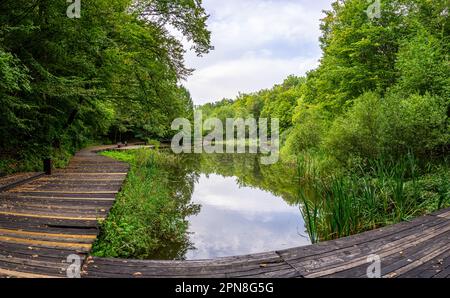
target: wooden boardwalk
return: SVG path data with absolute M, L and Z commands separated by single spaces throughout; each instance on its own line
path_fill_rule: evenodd
M 83 262 L 98 234 L 98 221 L 105 218 L 114 202 L 115 196 L 119 191 L 128 172 L 129 165 L 96 154 L 90 150 L 83 150 L 74 157 L 66 169 L 56 171 L 52 176 L 39 176 L 35 179 L 0 193 L 0 276 L 7 277 L 66 277 L 67 257 L 73 254 L 79 255 Z M 16 183 L 24 177 L 20 175 L 0 179 L 0 185 L 5 185 L 12 182 Z
M 396 225 L 345 238 L 304 247 L 251 255 L 199 261 L 149 261 L 97 258 L 87 256 L 98 233 L 98 220 L 106 217 L 126 176 L 129 165 L 96 155 L 92 149 L 82 151 L 75 156 L 67 169 L 58 171 L 53 176 L 41 176 L 15 185 L 0 193 L 0 277 L 66 277 L 67 259 L 70 254 L 78 254 L 84 261 L 82 276 L 89 278 L 127 277 L 131 278 L 154 277 L 212 278 L 245 277 L 303 277 L 307 278 L 322 277 L 366 277 L 367 268 L 372 264 L 368 256 L 377 255 L 381 261 L 381 272 L 384 277 L 429 277 L 439 278 L 450 277 L 450 209 Z M 5 179 L 0 179 L 0 185 L 8 185 Z M 9 177 L 9 182 L 21 180 Z

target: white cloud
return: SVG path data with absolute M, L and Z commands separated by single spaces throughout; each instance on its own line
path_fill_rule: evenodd
M 249 92 L 271 87 L 274 83 L 279 83 L 290 74 L 302 75 L 308 70 L 315 67 L 320 56 L 320 50 L 318 40 L 320 33 L 319 27 L 322 9 L 329 9 L 331 0 L 232 0 L 205 0 L 204 5 L 211 16 L 208 25 L 212 33 L 212 42 L 215 50 L 202 58 L 198 58 L 192 53 L 186 54 L 186 61 L 188 66 L 197 70 L 185 83 L 186 87 L 190 90 L 196 104 L 219 100 L 224 97 L 233 98 L 240 92 Z
M 319 29 L 316 25 L 317 21 L 312 18 L 316 16 L 320 14 L 309 15 L 304 6 L 299 3 L 263 1 L 258 0 L 236 1 L 225 2 L 236 9 L 231 14 L 220 20 L 214 20 L 210 27 L 219 46 L 235 46 L 256 47 L 274 40 L 284 40 L 288 41 L 305 40 L 314 42 L 319 33 Z M 219 15 L 221 10 L 216 10 Z
M 240 92 L 248 93 L 270 87 L 276 83 L 281 83 L 284 78 L 291 74 L 302 74 L 309 70 L 314 68 L 317 64 L 317 60 L 313 58 L 308 58 L 298 57 L 286 59 L 253 56 L 253 57 L 244 56 L 244 57 L 232 60 L 220 61 L 214 64 L 198 69 L 193 77 L 188 81 L 187 86 L 191 92 L 197 104 L 218 100 L 225 98 L 234 98 Z

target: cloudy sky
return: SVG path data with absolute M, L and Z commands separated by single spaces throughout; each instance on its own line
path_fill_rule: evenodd
M 184 84 L 190 91 L 196 105 L 216 101 L 224 98 L 235 98 L 239 92 L 251 92 L 270 87 L 281 82 L 290 74 L 302 75 L 307 71 L 316 67 L 321 54 L 318 39 L 320 35 L 319 27 L 323 9 L 329 9 L 333 0 L 204 0 L 204 6 L 210 16 L 208 24 L 209 28 L 212 32 L 212 42 L 215 50 L 199 59 L 195 54 L 188 52 L 186 56 L 186 65 L 197 70 Z

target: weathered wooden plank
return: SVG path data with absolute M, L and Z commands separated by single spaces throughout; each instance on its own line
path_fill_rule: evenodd
M 128 277 L 142 277 L 214 277 L 278 277 L 299 277 L 300 275 L 295 270 L 285 263 L 281 262 L 279 263 L 255 265 L 248 267 L 231 266 L 223 265 L 219 267 L 215 266 L 193 267 L 191 262 L 181 262 L 178 266 L 170 265 L 170 262 L 160 262 L 158 267 L 154 262 L 152 267 L 147 266 L 148 262 L 142 261 L 141 266 L 115 266 L 99 265 L 94 262 L 89 262 L 87 276 L 92 277 L 115 277 L 119 276 Z
M 440 272 L 433 276 L 435 278 L 450 278 L 450 265 L 446 267 L 441 267 L 443 268 Z M 444 265 L 450 263 L 450 256 L 447 255 L 445 259 L 441 260 L 443 261 L 438 260 L 438 263 L 443 262 Z M 433 267 L 436 264 L 432 264 Z M 439 264 L 437 264 L 441 266 L 443 265 Z M 408 276 L 403 276 L 406 277 Z M 411 276 L 410 274 L 409 276 Z
M 34 173 L 21 173 L 8 176 L 0 178 L 0 192 L 3 192 L 15 187 L 19 186 L 39 178 L 40 177 L 41 177 L 45 174 L 41 172 L 36 172 Z
M 402 259 L 395 262 L 392 259 L 385 268 L 385 275 L 389 276 L 390 275 L 396 277 L 406 273 L 411 270 L 421 266 L 424 263 L 426 263 L 443 254 L 450 250 L 450 233 L 446 233 L 442 238 L 435 238 L 430 241 L 424 242 L 422 247 L 413 247 L 402 253 L 403 257 Z
M 82 277 L 85 278 L 141 278 L 179 278 L 183 279 L 190 278 L 210 278 L 208 279 L 217 278 L 224 278 L 228 277 L 224 274 L 218 274 L 198 275 L 194 275 L 190 273 L 183 275 L 176 275 L 172 274 L 168 275 L 162 275 L 146 276 L 138 271 L 133 274 L 116 272 L 117 273 L 113 273 L 99 272 L 100 271 L 94 272 L 89 270 L 82 273 Z
M 268 265 L 265 267 L 254 268 L 240 271 L 239 269 L 234 270 L 230 270 L 230 272 L 226 274 L 227 278 L 239 278 L 256 277 L 260 277 L 260 278 L 264 277 L 268 278 L 271 277 L 275 277 L 282 274 L 285 275 L 298 276 L 300 275 L 296 270 L 286 263 L 284 263 L 277 265 Z
M 37 264 L 31 265 L 22 264 L 18 263 L 13 263 L 0 261 L 0 269 L 7 270 L 13 272 L 25 274 L 31 274 L 44 276 L 57 277 L 66 277 L 67 275 L 66 270 L 62 267 L 51 268 L 48 266 L 38 266 Z M 42 278 L 40 277 L 31 277 L 34 278 Z M 20 275 L 15 277 L 21 277 Z
M 65 276 L 66 258 L 72 254 L 77 254 L 84 258 L 90 248 L 98 233 L 98 220 L 106 217 L 125 178 L 129 168 L 128 164 L 97 155 L 88 150 L 84 150 L 75 156 L 66 170 L 56 170 L 52 176 L 43 176 L 18 185 L 6 192 L 0 193 L 0 276 L 25 277 L 46 277 Z
M 48 251 L 45 251 L 45 254 L 33 249 L 33 254 L 29 254 L 20 252 L 12 252 L 0 250 L 0 256 L 7 258 L 13 258 L 22 260 L 26 260 L 31 261 L 27 264 L 31 264 L 32 261 L 38 261 L 44 264 L 63 264 L 67 263 L 68 256 L 73 257 L 73 255 L 78 255 L 80 258 L 80 260 L 84 260 L 86 258 L 86 254 L 78 253 L 71 251 L 66 254 L 54 254 L 50 255 Z M 70 258 L 69 261 L 73 261 Z
M 381 272 L 382 276 L 386 276 L 400 268 L 410 264 L 416 260 L 420 259 L 423 256 L 428 254 L 437 248 L 448 245 L 449 241 L 448 232 L 439 237 L 431 239 L 431 241 L 425 241 L 396 253 L 384 257 L 380 259 L 381 263 L 380 264 Z M 342 271 L 333 274 L 326 277 L 346 278 L 350 277 L 355 278 L 367 277 L 367 269 L 371 263 L 367 262 L 366 264 L 361 265 Z
M 43 205 L 42 202 L 34 201 L 13 201 L 4 202 L 0 199 L 0 210 L 4 211 L 23 210 L 39 211 L 44 212 L 50 210 L 54 212 L 70 212 L 74 211 L 87 213 L 92 212 L 103 212 L 107 210 L 112 204 L 102 204 L 102 205 L 94 203 L 84 202 L 85 204 L 81 202 L 77 202 L 61 201 L 60 203 L 51 201 L 47 201 L 49 205 Z
M 69 195 L 78 196 L 82 198 L 87 198 L 92 200 L 97 198 L 90 196 L 94 194 L 98 194 L 100 200 L 105 199 L 105 198 L 111 200 L 107 195 L 115 195 L 121 190 L 116 188 L 83 188 L 70 188 L 56 189 L 44 189 L 44 188 L 34 191 L 38 196 L 42 193 L 46 193 L 48 191 L 53 191 L 56 197 L 59 194 L 65 194 L 67 198 L 73 197 Z
M 68 256 L 72 254 L 76 254 L 84 257 L 86 254 L 86 252 L 75 251 L 70 249 L 64 248 L 55 248 L 45 247 L 29 246 L 25 244 L 19 243 L 12 243 L 0 242 L 0 253 L 7 256 L 10 255 L 15 255 L 19 256 L 23 258 L 28 257 L 34 258 L 35 257 L 43 258 L 56 259 L 60 262 L 61 260 L 65 260 Z
M 0 194 L 0 198 L 6 198 L 10 197 L 17 198 L 23 197 L 30 198 L 38 197 L 36 198 L 59 199 L 75 199 L 73 198 L 80 199 L 96 199 L 100 200 L 104 199 L 108 199 L 113 201 L 115 198 L 115 193 L 89 193 L 89 197 L 84 193 L 65 193 L 46 191 L 48 192 L 31 192 L 33 191 L 24 192 L 16 191 Z
M 21 230 L 13 230 L 0 228 L 0 235 L 4 236 L 25 237 L 36 239 L 63 239 L 65 240 L 70 239 L 78 241 L 84 241 L 89 240 L 91 241 L 96 239 L 96 235 L 89 235 L 83 234 L 79 235 L 73 234 L 64 234 L 60 233 L 58 234 L 54 233 L 42 232 L 37 232 Z
M 397 277 L 427 262 L 436 258 L 448 249 L 448 248 L 444 247 L 440 247 L 433 250 L 430 249 L 429 253 L 419 259 L 414 261 L 409 264 L 394 271 L 388 274 L 387 277 Z M 445 244 L 448 245 L 448 242 Z
M 0 226 L 5 229 L 22 230 L 37 232 L 43 232 L 59 234 L 60 233 L 68 234 L 85 235 L 97 235 L 98 233 L 97 225 L 88 226 L 84 225 L 73 225 L 71 226 L 67 224 L 65 225 L 51 225 L 44 223 L 28 222 L 0 221 Z
M 0 211 L 0 215 L 12 216 L 19 217 L 33 218 L 48 219 L 70 220 L 91 221 L 97 221 L 102 218 L 100 217 L 93 217 L 71 216 L 66 216 L 58 215 L 54 213 L 43 214 L 21 213 L 14 212 Z
M 243 264 L 254 264 L 258 265 L 264 263 L 274 263 L 283 261 L 276 252 L 267 252 L 265 253 L 261 253 L 248 255 L 227 257 L 210 260 L 175 261 L 165 261 L 143 260 L 124 259 L 104 258 L 92 258 L 97 264 L 108 265 L 121 267 L 126 266 L 141 266 L 144 264 L 148 267 L 158 267 L 162 266 L 167 267 L 177 267 L 184 266 L 192 268 L 209 266 L 207 267 L 222 266 L 239 266 Z
M 45 206 L 33 204 L 17 204 L 13 205 L 7 204 L 0 205 L 0 210 L 5 211 L 15 212 L 22 213 L 32 212 L 36 214 L 45 214 L 49 212 L 60 215 L 64 214 L 71 215 L 81 214 L 86 215 L 92 215 L 103 214 L 108 212 L 110 208 L 92 205 L 90 206 L 57 205 L 51 205 Z
M 438 276 L 441 272 L 445 270 L 446 266 L 450 266 L 450 242 L 447 237 L 447 242 L 442 243 L 440 248 L 438 244 L 437 246 L 436 252 L 441 249 L 445 251 L 441 254 L 439 254 L 433 258 L 413 268 L 408 268 L 411 269 L 398 275 L 398 277 L 403 278 L 426 277 L 424 276 L 433 277 L 435 276 L 440 277 L 442 276 Z M 411 260 L 414 259 L 408 256 L 406 256 Z M 429 276 L 431 270 L 433 274 Z M 426 256 L 426 254 L 423 255 Z
M 76 187 L 85 188 L 91 188 L 98 189 L 103 188 L 108 189 L 118 189 L 122 186 L 122 182 L 118 182 L 104 181 L 105 182 L 97 181 L 83 181 L 71 180 L 73 181 L 55 182 L 51 181 L 41 182 L 36 182 L 29 185 L 41 190 L 45 188 L 50 190 L 51 189 L 72 188 Z
M 38 274 L 25 272 L 21 272 L 13 270 L 4 269 L 0 267 L 0 275 L 4 276 L 5 277 L 24 278 L 40 278 L 38 279 L 47 278 L 56 278 L 59 276 L 46 275 L 42 274 Z
M 444 218 L 450 220 L 450 211 L 443 213 L 438 215 L 438 217 Z
M 64 260 L 60 260 L 59 262 L 44 260 L 40 260 L 37 258 L 33 259 L 25 258 L 19 258 L 11 256 L 4 256 L 0 255 L 0 264 L 9 264 L 12 266 L 26 266 L 32 268 L 38 268 L 42 270 L 50 269 L 52 271 L 56 270 L 60 272 L 66 272 L 67 268 L 70 264 L 69 264 Z
M 366 259 L 368 255 L 386 248 L 394 248 L 410 243 L 410 239 L 415 239 L 420 230 L 423 233 L 433 232 L 436 227 L 448 227 L 444 220 L 431 221 L 427 220 L 423 223 L 402 229 L 398 233 L 393 230 L 387 234 L 384 233 L 378 234 L 370 241 L 365 238 L 354 239 L 350 236 L 348 246 L 344 242 L 342 246 L 331 245 L 326 251 L 322 251 L 318 254 L 314 253 L 310 254 L 314 246 L 298 248 L 296 254 L 291 253 L 287 255 L 280 254 L 286 261 L 298 270 L 302 272 L 306 275 L 315 271 L 319 271 L 336 267 L 343 263 L 357 259 L 361 261 L 361 259 Z M 333 242 L 329 244 L 335 244 Z
M 39 247 L 58 248 L 63 248 L 81 252 L 89 252 L 92 246 L 91 244 L 83 243 L 65 242 L 55 241 L 33 240 L 35 239 L 18 238 L 10 236 L 0 236 L 0 242 L 22 244 Z
M 446 214 L 450 212 L 450 208 L 446 209 L 444 209 L 434 212 L 431 214 L 429 215 L 432 216 L 440 216 L 444 214 Z
M 76 220 L 48 218 L 25 217 L 8 215 L 4 215 L 0 214 L 0 226 L 5 228 L 4 223 L 8 224 L 13 223 L 21 227 L 26 228 L 31 226 L 44 228 L 49 227 L 57 227 L 78 228 L 89 229 L 94 228 L 98 228 L 98 221 L 94 220 L 84 220 L 76 219 Z
M 450 225 L 442 225 L 435 229 L 431 228 L 418 235 L 412 235 L 405 237 L 400 240 L 393 241 L 382 245 L 376 249 L 373 250 L 370 254 L 376 254 L 381 258 L 400 252 L 408 248 L 433 238 L 440 234 L 450 231 Z M 308 267 L 308 263 L 303 262 L 297 263 L 289 263 L 294 267 L 301 272 L 307 277 L 319 277 L 329 275 L 355 267 L 360 265 L 367 264 L 367 258 L 369 254 L 352 256 L 349 260 L 340 261 L 336 265 L 324 267 L 318 267 L 314 264 Z
M 217 265 L 212 261 L 202 266 L 189 261 L 183 262 L 166 262 L 168 261 L 152 262 L 150 266 L 148 261 L 135 262 L 132 266 L 128 266 L 126 263 L 122 263 L 122 266 L 118 266 L 116 262 L 107 263 L 107 262 L 98 263 L 95 261 L 100 259 L 95 257 L 93 260 L 88 262 L 89 268 L 94 271 L 99 271 L 107 273 L 115 273 L 119 272 L 131 275 L 136 272 L 140 272 L 145 276 L 162 275 L 166 276 L 175 275 L 183 275 L 190 274 L 194 276 L 221 274 L 226 274 L 239 276 L 240 275 L 245 276 L 259 274 L 269 273 L 273 271 L 289 270 L 294 271 L 291 267 L 280 259 L 275 262 L 261 261 L 263 262 L 251 263 L 229 264 Z

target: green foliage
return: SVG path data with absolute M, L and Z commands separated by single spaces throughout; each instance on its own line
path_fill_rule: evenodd
M 355 101 L 355 105 L 344 115 L 336 119 L 327 134 L 324 146 L 340 160 L 344 162 L 351 156 L 356 156 L 366 158 L 377 158 L 382 151 L 380 138 L 382 137 L 383 113 L 381 102 L 377 94 L 371 93 L 367 93 Z
M 6 52 L 0 48 L 0 85 L 0 89 L 2 92 L 11 91 L 16 91 L 24 89 L 29 91 L 29 78 L 27 69 L 22 65 L 20 65 L 20 61 L 11 54 Z
M 389 94 L 385 99 L 374 93 L 367 93 L 355 101 L 355 105 L 346 113 L 342 116 L 337 118 L 328 132 L 324 144 L 325 148 L 331 152 L 343 163 L 355 156 L 364 159 L 374 159 L 386 154 L 395 157 L 411 152 L 417 156 L 424 157 L 428 154 L 434 152 L 439 155 L 444 151 L 450 137 L 449 132 L 449 124 L 447 114 L 447 104 L 443 98 L 426 94 L 424 96 L 414 95 L 405 98 L 397 94 Z
M 35 0 L 20 0 L 16 1 L 1 1 L 0 6 L 0 86 L 0 155 L 27 163 L 26 158 L 38 159 L 64 149 L 71 152 L 93 140 L 111 138 L 114 142 L 137 138 L 161 138 L 170 135 L 170 123 L 175 117 L 192 115 L 193 105 L 188 91 L 178 83 L 192 72 L 184 66 L 184 50 L 181 39 L 170 33 L 168 26 L 178 29 L 182 36 L 190 40 L 197 55 L 206 54 L 210 49 L 210 33 L 206 27 L 207 15 L 201 5 L 201 1 L 129 0 L 82 0 L 82 18 L 72 20 L 65 15 L 68 5 L 65 1 Z
M 420 175 L 420 169 L 416 159 L 410 154 L 394 161 L 389 161 L 382 158 L 372 161 L 369 168 L 348 175 L 339 174 L 328 177 L 310 173 L 317 173 L 313 164 L 314 160 L 299 159 L 298 166 L 300 195 L 299 199 L 302 203 L 302 208 L 307 228 L 312 240 L 319 241 L 334 239 L 366 231 L 405 220 L 450 206 L 449 177 L 450 171 L 449 164 L 439 165 L 432 174 Z M 304 190 L 309 184 L 308 193 Z M 310 177 L 306 181 L 305 177 Z
M 396 66 L 400 75 L 399 85 L 397 88 L 405 93 L 412 92 L 416 92 L 423 95 L 428 92 L 432 94 L 450 97 L 450 66 L 444 45 L 445 41 L 423 30 L 419 32 L 416 36 L 403 42 L 399 51 Z
M 282 85 L 276 86 L 270 91 L 263 95 L 264 103 L 264 107 L 261 113 L 261 118 L 278 118 L 280 122 L 280 127 L 281 133 L 287 129 L 292 125 L 292 119 L 296 104 L 300 97 L 300 92 L 305 80 L 304 78 L 290 76 L 284 81 Z
M 449 143 L 450 137 L 450 129 L 447 111 L 449 102 L 444 98 L 427 94 L 422 96 L 418 95 L 411 95 L 407 99 L 394 94 L 388 96 L 384 101 L 383 106 L 386 119 L 383 124 L 383 130 L 384 150 L 392 156 L 396 156 L 404 154 L 410 151 L 419 157 L 427 159 L 427 154 L 436 154 L 440 155 L 444 153 Z
M 321 143 L 322 143 L 324 135 L 329 125 L 321 110 L 316 106 L 303 104 L 305 103 L 299 101 L 293 117 L 293 126 L 292 130 L 289 134 L 282 150 L 282 155 L 286 156 L 290 154 L 296 155 L 301 152 L 304 152 L 313 148 L 318 148 Z
M 282 157 L 291 160 L 301 153 L 298 163 L 300 179 L 314 185 L 310 191 L 297 194 L 303 199 L 309 229 L 313 239 L 330 239 L 370 229 L 449 205 L 448 153 L 450 146 L 450 64 L 448 59 L 450 28 L 447 1 L 403 0 L 397 1 L 381 0 L 381 18 L 371 19 L 365 14 L 369 4 L 366 0 L 334 1 L 322 21 L 321 45 L 323 54 L 318 68 L 309 72 L 304 78 L 292 76 L 273 88 L 202 106 L 205 117 L 230 118 L 279 118 L 283 140 Z M 194 107 L 189 93 L 179 82 L 192 72 L 184 66 L 184 49 L 181 40 L 172 35 L 167 26 L 175 28 L 190 41 L 198 56 L 210 51 L 210 33 L 206 27 L 207 15 L 199 0 L 83 0 L 82 19 L 71 20 L 64 15 L 68 5 L 63 1 L 37 0 L 17 0 L 0 2 L 0 173 L 40 169 L 42 157 L 53 156 L 58 166 L 63 166 L 73 151 L 96 139 L 109 138 L 116 142 L 134 138 L 145 140 L 171 137 L 170 124 L 175 117 L 192 118 Z M 127 185 L 111 215 L 112 219 L 104 223 L 101 241 L 96 247 L 97 255 L 146 257 L 155 256 L 159 248 L 169 242 L 187 245 L 182 236 L 186 224 L 177 204 L 169 193 L 170 175 L 187 175 L 181 167 L 170 173 L 163 167 L 178 163 L 154 153 L 108 153 L 134 164 Z M 283 177 L 248 181 L 244 175 L 249 171 L 270 171 L 245 163 L 239 170 L 243 183 L 279 186 L 278 192 L 283 193 L 288 186 L 282 183 Z M 221 158 L 204 162 L 214 173 Z M 176 192 L 186 200 L 193 183 Z

